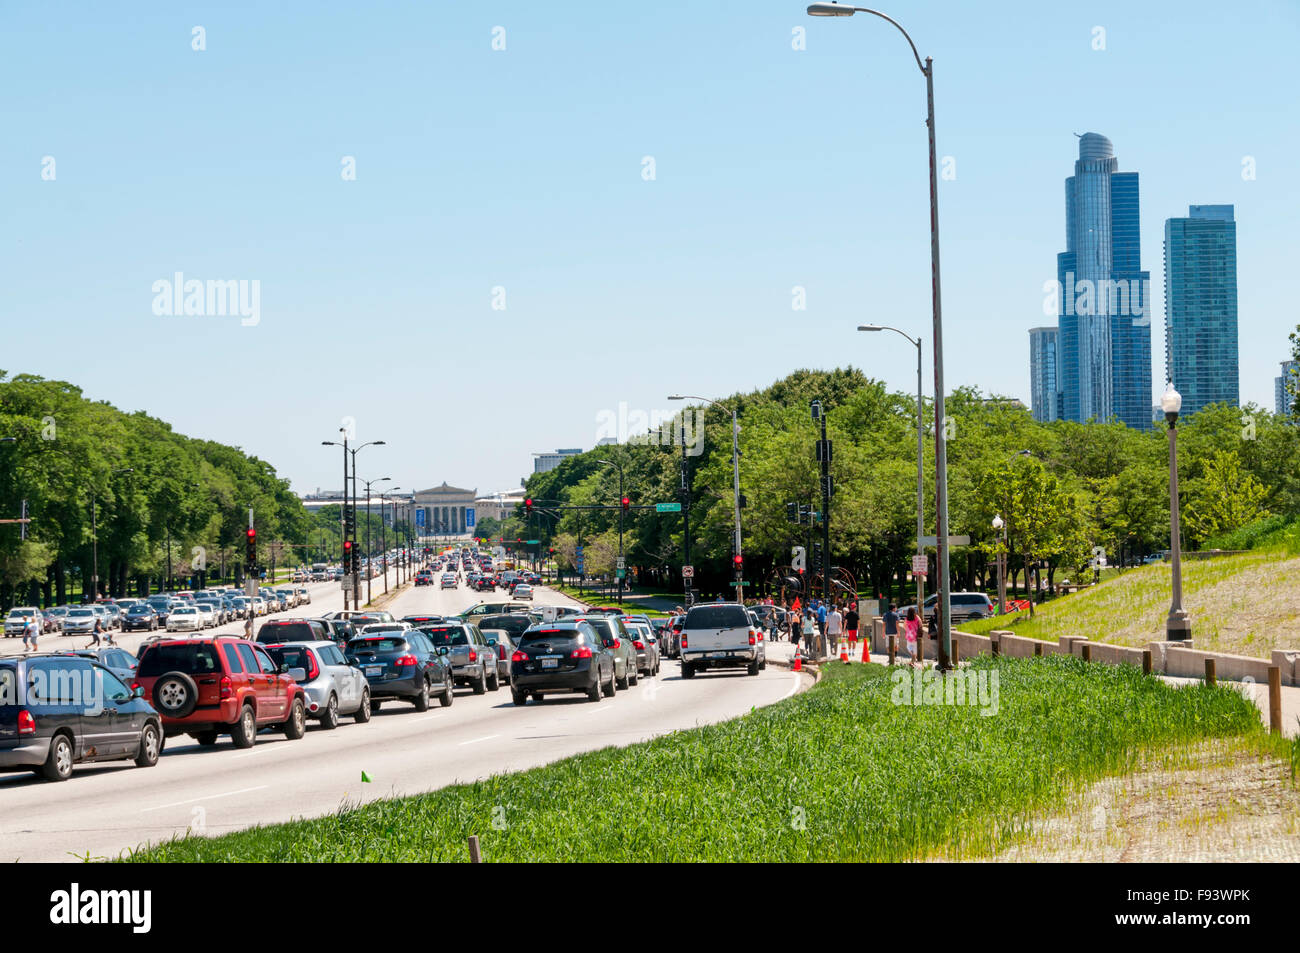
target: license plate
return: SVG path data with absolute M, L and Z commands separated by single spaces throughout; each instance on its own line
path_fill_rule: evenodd
M 382 675 L 384 670 L 384 665 L 372 665 L 370 666 L 366 666 L 365 671 L 368 676 L 375 676 Z
M 558 660 L 556 659 L 547 658 L 541 660 L 541 667 L 544 669 L 554 669 L 558 667 Z
M 713 652 L 709 653 L 709 657 L 718 658 L 724 658 L 729 656 L 731 654 L 728 652 Z

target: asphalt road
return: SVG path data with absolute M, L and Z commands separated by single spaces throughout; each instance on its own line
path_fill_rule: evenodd
M 0 775 L 0 861 L 59 861 L 116 856 L 124 850 L 192 830 L 215 835 L 254 825 L 329 814 L 341 805 L 421 792 L 542 764 L 587 750 L 636 742 L 662 733 L 726 719 L 780 699 L 807 685 L 806 677 L 771 665 L 756 678 L 741 674 L 705 674 L 683 681 L 676 662 L 665 661 L 659 676 L 594 705 L 576 694 L 516 708 L 506 688 L 477 697 L 467 688 L 457 689 L 454 705 L 418 714 L 411 705 L 389 702 L 364 726 L 345 718 L 338 730 L 324 732 L 313 721 L 306 737 L 296 742 L 266 730 L 251 749 L 239 751 L 225 738 L 214 748 L 202 749 L 186 735 L 170 738 L 158 766 L 148 770 L 125 763 L 79 766 L 67 783 L 44 782 L 29 774 Z M 421 612 L 455 613 L 490 597 L 463 589 L 443 590 L 435 586 L 405 589 L 387 607 L 396 617 Z M 271 618 L 317 614 L 342 606 L 338 584 L 313 585 L 313 604 Z M 538 587 L 538 603 L 567 603 L 573 600 Z M 47 639 L 41 649 L 64 649 L 63 639 Z M 137 634 L 120 639 L 130 649 L 145 636 Z M 240 632 L 243 624 L 233 623 L 214 631 Z M 1 648 L 8 655 L 21 642 L 11 640 Z

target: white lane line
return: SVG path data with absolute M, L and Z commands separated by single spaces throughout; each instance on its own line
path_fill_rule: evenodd
M 138 813 L 145 813 L 157 810 L 214 799 L 237 795 L 267 788 L 270 785 L 258 785 L 260 786 L 251 787 L 234 791 L 228 792 L 154 806 L 149 808 L 141 809 Z
M 463 746 L 490 740 L 501 737 L 499 734 L 493 734 L 487 736 L 459 743 L 458 746 Z

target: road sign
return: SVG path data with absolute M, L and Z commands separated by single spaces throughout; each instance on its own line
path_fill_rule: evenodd
M 694 577 L 694 570 L 693 566 L 685 565 L 682 568 L 682 577 L 689 579 Z
M 584 571 L 584 547 L 580 545 L 576 547 L 575 556 L 576 569 L 582 574 Z
M 928 558 L 924 555 L 913 555 L 912 560 L 912 570 L 913 574 L 918 574 L 925 575 L 928 571 Z
M 625 570 L 625 557 L 619 556 L 621 557 L 617 557 L 616 564 L 616 568 L 619 570 Z
M 681 512 L 681 504 L 677 502 L 671 503 L 656 503 L 656 512 L 660 513 L 671 512 Z
M 256 597 L 258 594 L 258 581 L 255 577 L 250 575 L 247 579 L 245 585 L 245 590 L 246 594 L 250 599 Z
M 620 580 L 626 578 L 626 570 L 621 568 L 616 570 L 616 578 Z
M 540 545 L 540 539 L 531 539 L 529 540 L 524 540 L 525 544 L 530 545 Z
M 476 512 L 474 507 L 467 507 L 465 510 L 465 526 L 466 530 L 475 528 L 476 522 Z
M 949 535 L 948 540 L 948 546 L 966 546 L 970 545 L 970 537 L 967 535 Z M 926 546 L 938 546 L 937 536 L 922 536 L 922 543 Z
M 417 508 L 415 515 L 416 517 L 415 522 L 416 526 L 422 528 L 425 526 L 425 515 L 426 511 L 422 508 Z

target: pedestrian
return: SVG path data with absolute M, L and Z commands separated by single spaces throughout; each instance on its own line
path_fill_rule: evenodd
M 834 654 L 838 655 L 843 634 L 843 617 L 838 604 L 832 604 L 826 619 L 826 631 L 829 649 L 828 654 Z
M 907 651 L 911 659 L 911 665 L 916 666 L 918 657 L 917 653 L 920 646 L 919 640 L 921 625 L 915 607 L 909 607 L 907 613 L 904 625 L 906 635 Z
M 23 639 L 24 645 L 24 652 L 38 650 L 38 640 L 40 632 L 40 625 L 33 616 L 28 616 L 25 622 Z
M 890 636 L 898 637 L 898 630 L 899 616 L 895 608 L 889 604 L 883 617 L 885 641 L 886 639 L 886 650 Z
M 817 605 L 817 620 L 821 635 L 824 643 L 826 632 L 826 628 L 827 610 L 826 605 L 822 600 L 818 600 Z
M 812 653 L 814 639 L 817 635 L 817 626 L 816 619 L 811 609 L 805 609 L 802 625 L 802 638 L 806 651 Z
M 847 611 L 844 617 L 844 625 L 851 653 L 856 655 L 858 638 L 858 631 L 860 618 L 856 608 L 856 603 L 850 603 Z
M 87 647 L 88 649 L 92 647 L 101 645 L 104 630 L 101 619 L 96 618 L 91 635 L 91 641 Z
M 244 631 L 244 639 L 253 640 L 254 632 L 254 624 L 251 615 L 245 622 Z

